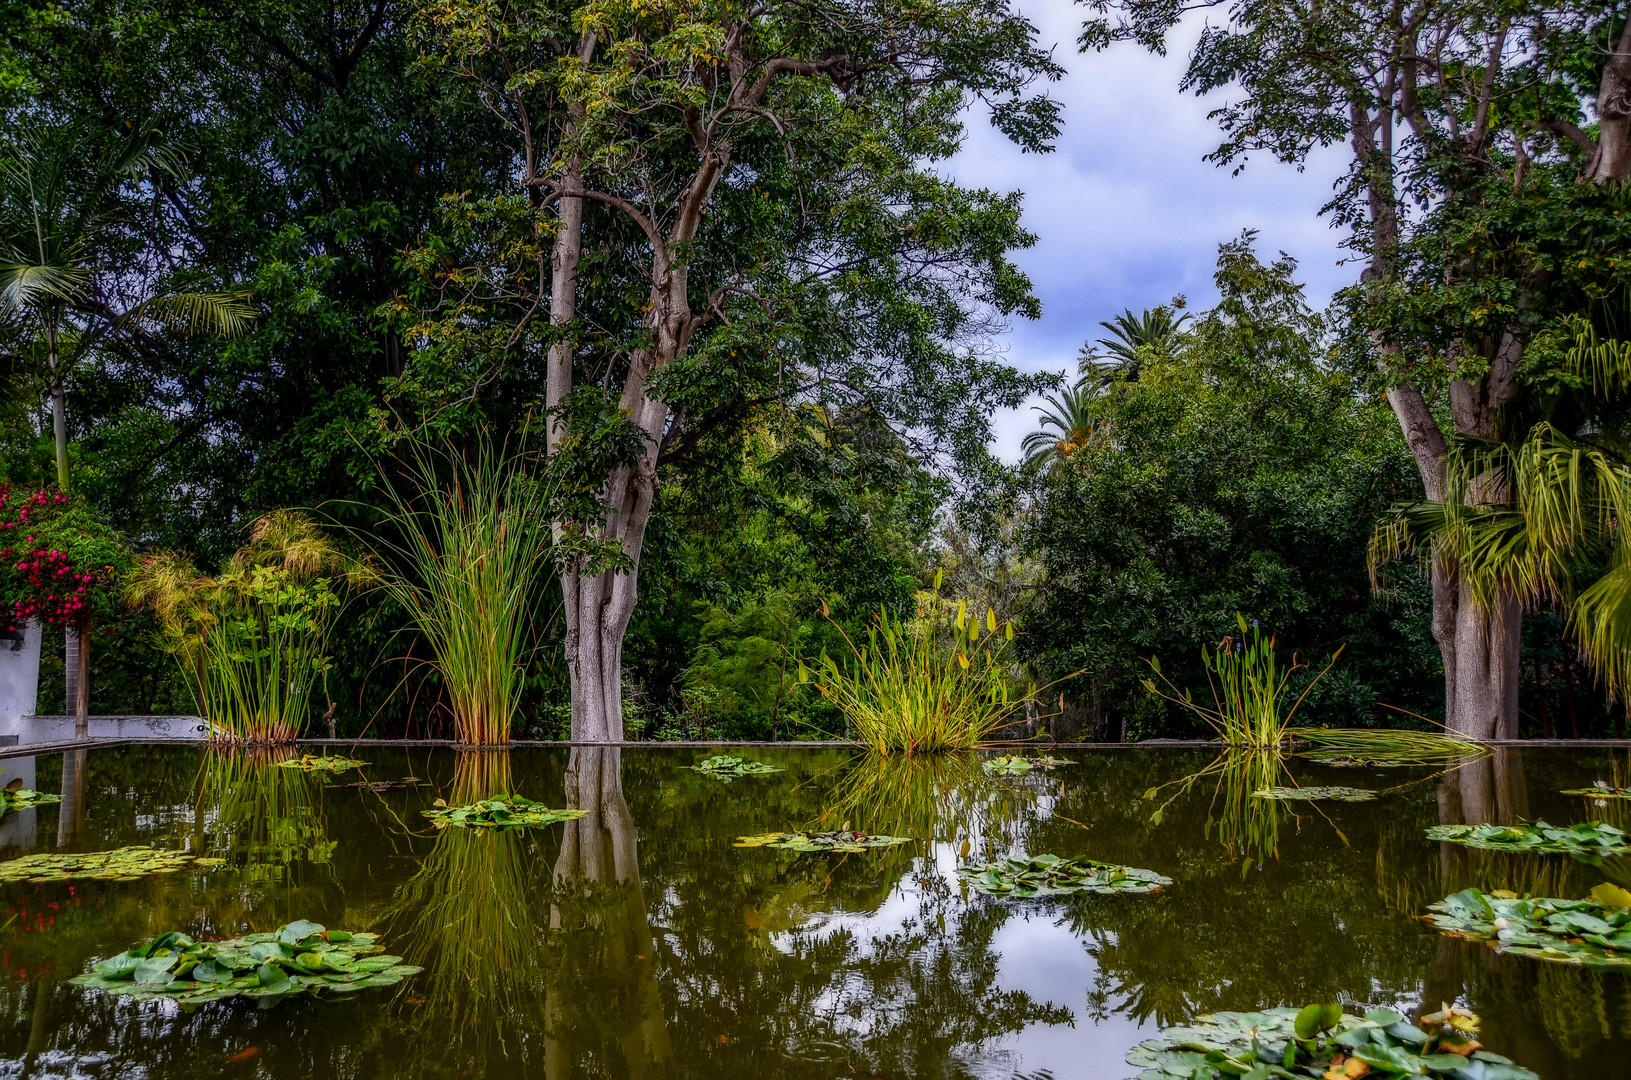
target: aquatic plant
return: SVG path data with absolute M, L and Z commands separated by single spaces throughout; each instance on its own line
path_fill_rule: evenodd
M 354 789 L 371 792 L 380 792 L 405 789 L 422 786 L 426 783 L 419 778 L 408 776 L 395 781 L 382 780 L 378 781 L 365 780 L 343 784 L 326 785 L 331 788 L 342 789 Z
M 1359 729 L 1293 728 L 1288 730 L 1288 737 L 1296 742 L 1313 744 L 1317 749 L 1303 752 L 1300 756 L 1331 766 L 1365 768 L 1463 764 L 1491 753 L 1490 748 L 1444 731 L 1419 731 L 1403 729 Z
M 337 842 L 329 838 L 321 801 L 322 786 L 313 772 L 278 767 L 285 761 L 296 759 L 293 746 L 212 747 L 204 753 L 198 780 L 198 821 L 207 822 L 210 847 L 236 866 L 286 889 L 291 868 L 300 865 L 330 865 Z M 202 831 L 197 845 L 205 843 Z
M 1487 894 L 1470 887 L 1429 906 L 1425 920 L 1450 937 L 1484 942 L 1497 950 L 1599 970 L 1631 970 L 1631 891 L 1606 882 L 1595 887 L 1588 898 L 1580 900 L 1524 897 L 1502 889 Z
M 163 631 L 165 643 L 183 667 L 200 713 L 210 721 L 212 739 L 252 743 L 290 742 L 297 738 L 307 719 L 311 696 L 329 668 L 327 638 L 341 602 L 335 588 L 343 579 L 359 583 L 367 577 L 363 567 L 345 557 L 309 517 L 295 511 L 276 511 L 257 520 L 250 529 L 250 543 L 236 552 L 221 573 L 212 578 L 201 575 L 185 557 L 161 552 L 143 559 L 127 583 L 127 599 L 154 612 Z
M 0 816 L 15 810 L 43 804 L 57 803 L 62 801 L 61 796 L 43 793 L 20 786 L 18 787 L 0 789 Z
M 452 715 L 455 741 L 466 745 L 495 746 L 509 743 L 524 679 L 524 663 L 534 648 L 527 636 L 529 617 L 544 595 L 550 539 L 545 487 L 526 474 L 519 459 L 482 443 L 473 462 L 451 448 L 437 455 L 417 447 L 408 472 L 413 491 L 407 494 L 388 482 L 384 491 L 391 504 L 384 528 L 358 533 L 377 558 L 379 580 L 386 592 L 403 607 L 431 650 L 430 666 L 437 672 Z
M 801 660 L 798 679 L 813 685 L 846 716 L 854 739 L 879 753 L 930 753 L 975 747 L 1006 726 L 1046 687 L 1015 693 L 1007 655 L 1016 633 L 1011 622 L 999 623 L 994 610 L 988 607 L 983 620 L 960 601 L 952 618 L 938 595 L 942 576 L 937 571 L 933 592 L 919 603 L 916 618 L 907 620 L 882 611 L 860 644 L 834 622 L 851 653 L 847 665 L 823 651 L 813 671 Z
M 1162 672 L 1158 656 L 1146 660 L 1155 676 L 1168 688 L 1163 692 L 1151 678 L 1142 681 L 1147 692 L 1183 706 L 1213 729 L 1225 745 L 1260 749 L 1279 746 L 1289 735 L 1292 720 L 1305 698 L 1334 666 L 1344 647 L 1339 647 L 1321 671 L 1306 683 L 1287 708 L 1293 675 L 1310 667 L 1293 654 L 1292 663 L 1282 666 L 1276 652 L 1276 637 L 1262 635 L 1255 622 L 1250 623 L 1237 611 L 1240 637 L 1226 636 L 1213 648 L 1202 645 L 1201 658 L 1213 700 L 1211 708 L 1197 702 L 1189 690 L 1179 690 Z
M 728 782 L 735 778 L 776 773 L 784 770 L 758 762 L 751 762 L 734 756 L 714 756 L 705 759 L 701 762 L 688 768 Z
M 1251 792 L 1253 798 L 1280 800 L 1325 800 L 1350 802 L 1373 801 L 1377 795 L 1375 791 L 1348 787 L 1336 786 L 1287 787 L 1276 786 Z
M 368 762 L 337 756 L 303 754 L 299 757 L 275 762 L 276 767 L 297 769 L 306 772 L 325 772 L 334 774 L 366 766 Z
M 1564 789 L 1559 793 L 1567 795 L 1584 796 L 1596 799 L 1631 799 L 1631 789 L 1615 786 L 1601 780 L 1596 780 L 1591 787 L 1575 789 Z
M 910 837 L 872 835 L 847 829 L 833 832 L 779 832 L 739 837 L 733 846 L 746 848 L 761 847 L 783 848 L 803 853 L 826 852 L 858 853 L 871 849 L 890 847 L 910 842 Z
M 503 794 L 457 807 L 448 807 L 444 800 L 437 800 L 435 808 L 421 812 L 438 828 L 455 827 L 505 829 L 515 829 L 549 825 L 582 817 L 585 811 L 569 809 L 551 809 L 543 804 L 512 794 Z
M 1007 754 L 987 759 L 981 763 L 984 771 L 991 774 L 1026 774 L 1035 769 L 1050 769 L 1055 767 L 1075 763 L 1067 759 L 1060 759 L 1045 755 L 1027 758 L 1017 754 Z
M 40 883 L 82 879 L 128 881 L 152 875 L 195 869 L 206 870 L 223 865 L 225 860 L 197 856 L 188 852 L 155 849 L 147 846 L 129 846 L 108 851 L 83 853 L 43 853 L 28 855 L 0 862 L 0 882 L 23 882 Z
M 1624 831 L 1602 822 L 1586 822 L 1566 827 L 1555 827 L 1543 821 L 1510 825 L 1493 824 L 1432 826 L 1427 829 L 1428 839 L 1488 850 L 1530 854 L 1566 854 L 1586 862 L 1596 862 L 1606 856 L 1618 856 L 1631 850 Z
M 1414 1024 L 1390 1009 L 1376 1009 L 1360 1017 L 1345 1013 L 1338 1003 L 1250 1012 L 1224 1012 L 1198 1017 L 1141 1043 L 1126 1056 L 1127 1064 L 1142 1070 L 1135 1080 L 1220 1080 L 1242 1076 L 1265 1080 L 1272 1077 L 1382 1078 L 1439 1076 L 1463 1080 L 1539 1080 L 1538 1075 L 1483 1047 L 1477 1038 L 1481 1023 L 1475 1014 L 1446 1006 Z
M 137 948 L 94 964 L 89 972 L 68 980 L 74 985 L 145 999 L 159 996 L 187 1006 L 238 996 L 256 998 L 264 1009 L 296 994 L 340 993 L 394 985 L 423 969 L 402 962 L 402 957 L 386 955 L 375 934 L 331 931 L 314 922 L 297 920 L 274 931 L 203 943 L 177 931 L 166 933 Z
M 1010 857 L 993 863 L 958 866 L 959 878 L 978 891 L 1002 897 L 1018 899 L 1082 893 L 1102 894 L 1155 892 L 1172 883 L 1170 878 L 1150 870 L 1111 864 L 1083 858 L 1062 858 L 1051 853 L 1026 857 Z

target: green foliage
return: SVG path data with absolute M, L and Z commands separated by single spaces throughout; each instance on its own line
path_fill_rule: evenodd
M 1042 566 L 1042 604 L 1026 619 L 1022 650 L 1045 678 L 1083 670 L 1061 686 L 1068 696 L 1127 714 L 1131 735 L 1180 735 L 1200 727 L 1186 706 L 1137 692 L 1151 655 L 1166 659 L 1165 675 L 1176 687 L 1200 687 L 1207 678 L 1194 644 L 1235 633 L 1237 611 L 1320 653 L 1346 645 L 1345 662 L 1309 694 L 1303 709 L 1323 723 L 1360 727 L 1376 723 L 1378 700 L 1426 714 L 1439 707 L 1442 689 L 1438 652 L 1429 635 L 1427 590 L 1417 579 L 1401 580 L 1390 597 L 1374 596 L 1362 564 L 1372 525 L 1392 503 L 1419 490 L 1419 478 L 1385 408 L 1365 399 L 1364 387 L 1329 362 L 1335 343 L 1327 318 L 1307 309 L 1290 258 L 1260 263 L 1248 237 L 1222 246 L 1216 276 L 1221 302 L 1183 329 L 1169 356 L 1147 356 L 1137 381 L 1117 381 L 1091 405 L 1108 435 L 1044 476 L 1024 542 Z M 1294 699 L 1313 672 L 1302 672 L 1288 690 Z
M 19 786 L 0 789 L 0 817 L 12 811 L 43 804 L 58 803 L 62 801 L 61 796 L 43 793 L 24 787 Z
M 1374 790 L 1337 786 L 1286 787 L 1276 786 L 1251 792 L 1254 798 L 1277 800 L 1327 800 L 1347 802 L 1373 801 L 1378 795 Z
M 448 807 L 444 800 L 437 800 L 437 808 L 422 812 L 437 827 L 485 828 L 503 830 L 545 826 L 582 817 L 587 812 L 575 809 L 550 809 L 544 804 L 513 794 L 499 794 L 464 806 Z
M 311 696 L 330 666 L 326 642 L 341 602 L 335 588 L 345 577 L 360 581 L 362 574 L 305 514 L 281 510 L 258 519 L 250 529 L 250 543 L 238 551 L 216 578 L 201 576 L 185 558 L 170 552 L 145 557 L 129 579 L 126 591 L 132 602 L 152 609 L 163 629 L 166 644 L 190 679 L 199 711 L 213 724 L 212 737 L 254 743 L 293 741 L 305 725 Z
M 0 862 L 0 882 L 53 882 L 80 879 L 128 881 L 151 875 L 194 869 L 209 869 L 223 865 L 223 859 L 198 857 L 189 852 L 159 850 L 144 846 L 130 846 L 109 851 L 82 853 L 43 853 L 28 855 Z
M 186 1007 L 238 996 L 256 999 L 263 1009 L 294 995 L 346 992 L 395 985 L 423 969 L 402 962 L 402 957 L 386 955 L 375 934 L 331 931 L 311 921 L 296 921 L 273 931 L 201 943 L 180 932 L 163 933 L 144 945 L 94 964 L 89 972 L 68 980 L 74 985 L 130 996 L 136 1000 L 163 997 Z
M 1540 1080 L 1535 1073 L 1481 1047 L 1476 1037 L 1481 1025 L 1476 1015 L 1448 1007 L 1413 1024 L 1391 1009 L 1376 1009 L 1360 1017 L 1345 1013 L 1341 1005 L 1333 1003 L 1244 1013 L 1228 1012 L 1207 1015 L 1162 1031 L 1161 1037 L 1141 1042 L 1127 1057 L 1128 1064 L 1143 1070 L 1136 1080 L 1161 1080 L 1172 1075 L 1211 1080 L 1240 1076 L 1266 1080 L 1271 1077 L 1388 1077 L 1439 1076 L 1463 1080 Z
M 1590 897 L 1580 900 L 1521 897 L 1502 889 L 1487 894 L 1470 887 L 1429 906 L 1425 920 L 1450 937 L 1484 942 L 1501 951 L 1598 970 L 1631 969 L 1631 892 L 1606 882 L 1593 889 Z
M 1456 843 L 1469 847 L 1513 853 L 1536 854 L 1565 854 L 1594 865 L 1601 863 L 1602 858 L 1622 855 L 1631 850 L 1624 831 L 1603 822 L 1585 822 L 1566 827 L 1557 827 L 1539 821 L 1531 824 L 1501 825 L 1492 823 L 1473 825 L 1442 825 L 1429 828 L 1426 833 L 1431 840 Z
M 964 865 L 957 868 L 959 878 L 977 891 L 1006 898 L 1019 899 L 1086 893 L 1105 895 L 1124 893 L 1153 893 L 1172 883 L 1170 878 L 1149 870 L 1110 864 L 1082 858 L 1062 858 L 1049 854 L 1024 857 L 1010 857 L 994 863 Z
M 1597 799 L 1631 799 L 1631 790 L 1615 786 L 1605 781 L 1599 780 L 1593 782 L 1593 786 L 1587 788 L 1565 789 L 1559 793 L 1564 794 L 1590 797 Z
M 133 558 L 129 542 L 96 516 L 82 499 L 48 491 L 26 493 L 0 481 L 0 617 L 10 626 L 31 619 L 46 625 L 69 627 L 82 631 L 92 625 L 110 621 L 122 612 L 119 578 L 130 570 Z
M 275 762 L 276 767 L 297 769 L 304 772 L 324 772 L 333 774 L 367 766 L 367 762 L 340 756 L 302 754 L 299 758 L 293 758 Z
M 727 782 L 742 777 L 772 774 L 783 770 L 760 762 L 754 762 L 731 756 L 712 756 L 693 766 L 687 767 Z
M 1459 765 L 1490 755 L 1490 748 L 1443 732 L 1380 729 L 1354 730 L 1323 728 L 1296 728 L 1288 732 L 1295 743 L 1310 744 L 1316 749 L 1302 752 L 1300 756 L 1332 766 L 1370 768 L 1421 765 Z
M 981 764 L 984 771 L 989 774 L 1008 775 L 1028 774 L 1034 769 L 1049 769 L 1062 765 L 1074 764 L 1071 760 L 1057 758 L 1047 755 L 1039 755 L 1027 758 L 1017 754 L 1005 754 L 983 760 Z
M 746 848 L 770 847 L 786 849 L 801 853 L 829 852 L 834 853 L 859 853 L 872 849 L 891 847 L 911 842 L 911 838 L 885 835 L 874 835 L 846 829 L 832 832 L 784 832 L 738 837 L 732 846 Z

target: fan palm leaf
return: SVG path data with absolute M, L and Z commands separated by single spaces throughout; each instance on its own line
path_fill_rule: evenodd
M 1091 441 L 1101 424 L 1093 410 L 1095 388 L 1085 379 L 1057 395 L 1050 395 L 1045 398 L 1045 405 L 1033 407 L 1041 414 L 1039 429 L 1027 435 L 1020 445 L 1024 463 L 1028 466 L 1038 466 L 1067 459 Z

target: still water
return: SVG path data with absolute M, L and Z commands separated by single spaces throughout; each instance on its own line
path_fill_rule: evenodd
M 0 785 L 15 776 L 65 800 L 0 818 L 0 859 L 49 850 L 93 851 L 140 843 L 226 858 L 225 868 L 134 880 L 0 886 L 0 1076 L 130 1078 L 620 1077 L 1121 1079 L 1125 1051 L 1156 1028 L 1203 1012 L 1332 1001 L 1405 1010 L 1460 1001 L 1485 1016 L 1487 1043 L 1551 1080 L 1631 1076 L 1631 979 L 1509 957 L 1439 937 L 1414 919 L 1428 903 L 1468 885 L 1576 896 L 1603 879 L 1631 886 L 1631 858 L 1596 869 L 1559 858 L 1478 853 L 1425 840 L 1429 824 L 1527 819 L 1625 821 L 1625 812 L 1556 793 L 1625 773 L 1625 755 L 1534 750 L 1490 758 L 1441 776 L 1429 769 L 1341 770 L 1290 759 L 1297 782 L 1388 789 L 1377 802 L 1276 804 L 1239 797 L 1264 779 L 1247 762 L 1144 794 L 1209 766 L 1211 755 L 1181 750 L 1082 750 L 1053 773 L 990 779 L 973 759 L 877 762 L 828 748 L 734 751 L 785 771 L 726 783 L 684 768 L 708 754 L 694 747 L 610 750 L 527 749 L 486 755 L 360 747 L 370 782 L 419 777 L 421 785 L 378 791 L 336 786 L 360 779 L 274 767 L 268 759 L 174 747 L 132 747 L 0 763 Z M 426 969 L 396 987 L 258 1009 L 243 998 L 184 1011 L 170 1002 L 133 1002 L 66 984 L 89 963 L 172 928 L 206 939 L 269 929 L 298 918 L 383 934 L 389 950 Z M 965 842 L 973 855 L 1052 852 L 1149 867 L 1175 879 L 1161 895 L 1016 901 L 964 894 L 953 872 Z M 456 804 L 511 790 L 588 816 L 544 829 L 502 834 L 430 829 L 420 813 L 441 796 Z M 904 847 L 846 856 L 731 847 L 737 835 L 843 825 L 916 839 Z

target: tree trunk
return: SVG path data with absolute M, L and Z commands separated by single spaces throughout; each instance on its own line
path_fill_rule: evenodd
M 75 719 L 75 738 L 82 740 L 88 738 L 88 701 L 90 650 L 89 626 L 82 631 L 75 634 L 77 645 L 76 667 L 77 673 L 74 699 L 72 703 Z
M 1628 22 L 1602 75 L 1596 109 L 1600 127 L 1596 148 L 1585 174 L 1587 180 L 1602 183 L 1621 181 L 1631 177 L 1631 21 Z

